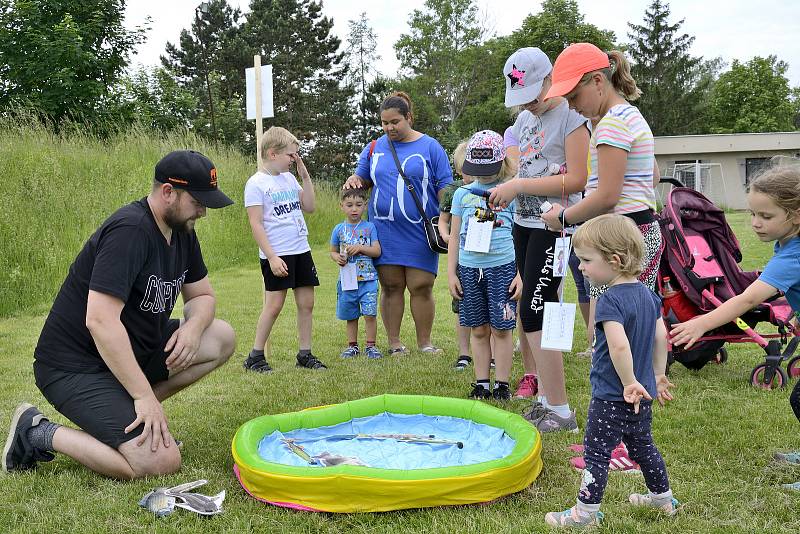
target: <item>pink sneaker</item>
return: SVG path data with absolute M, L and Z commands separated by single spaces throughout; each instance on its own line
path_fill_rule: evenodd
M 640 473 L 640 466 L 630 458 L 622 443 L 612 453 L 609 463 L 609 471 L 622 472 L 632 474 Z M 570 459 L 570 463 L 577 471 L 583 471 L 586 466 L 584 457 L 576 457 Z
M 525 374 L 519 382 L 517 389 L 514 395 L 515 398 L 533 398 L 538 392 L 538 380 L 536 375 L 532 374 Z

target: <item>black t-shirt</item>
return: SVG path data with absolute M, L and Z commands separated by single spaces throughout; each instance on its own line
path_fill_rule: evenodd
M 89 239 L 71 266 L 44 325 L 35 352 L 36 359 L 52 367 L 73 372 L 95 372 L 107 369 L 85 324 L 89 289 L 119 298 L 125 303 L 120 319 L 127 331 L 135 355 L 141 367 L 154 356 L 163 356 L 162 345 L 170 315 L 184 283 L 198 282 L 208 274 L 195 232 L 173 232 L 169 245 L 158 227 L 145 197 L 121 208 L 109 217 Z

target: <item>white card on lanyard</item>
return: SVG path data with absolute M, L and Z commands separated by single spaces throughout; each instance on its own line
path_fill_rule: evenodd
M 562 277 L 566 276 L 566 271 L 568 266 L 570 254 L 570 237 L 561 237 L 556 239 L 554 252 L 553 275 L 555 277 Z
M 494 221 L 479 222 L 475 217 L 469 219 L 464 249 L 471 252 L 489 253 L 490 248 L 492 233 L 494 226 Z
M 572 350 L 573 339 L 574 323 L 576 312 L 576 304 L 572 303 L 552 302 L 546 302 L 544 307 L 543 326 L 541 341 L 541 348 L 544 350 L 555 350 L 567 352 Z
M 356 290 L 358 289 L 357 271 L 356 263 L 348 261 L 345 265 L 340 268 L 340 276 L 341 286 L 343 291 Z
M 297 228 L 298 236 L 303 237 L 308 236 L 309 232 L 303 217 L 296 217 L 294 218 Z

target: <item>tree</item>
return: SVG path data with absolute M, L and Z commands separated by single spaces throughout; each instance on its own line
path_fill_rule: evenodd
M 347 76 L 347 68 L 343 61 L 343 53 L 339 53 L 340 41 L 332 32 L 333 20 L 323 16 L 321 2 L 310 0 L 252 0 L 246 21 L 242 27 L 242 37 L 250 52 L 262 54 L 262 63 L 273 65 L 273 86 L 275 118 L 267 120 L 267 125 L 274 124 L 287 128 L 299 138 L 308 141 L 309 169 L 319 175 L 323 171 L 339 178 L 346 172 L 351 171 L 353 146 L 347 138 L 353 128 L 353 110 L 350 104 L 352 89 L 339 84 Z
M 368 112 L 368 102 L 371 97 L 369 91 L 371 83 L 380 75 L 374 66 L 380 58 L 376 51 L 377 47 L 377 38 L 364 11 L 358 20 L 349 20 L 350 31 L 345 52 L 345 57 L 349 67 L 348 74 L 348 84 L 353 88 L 358 110 L 358 115 L 354 124 L 359 131 L 358 142 L 364 144 L 376 133 L 377 127 L 374 116 Z
M 636 103 L 647 120 L 655 135 L 672 135 L 694 133 L 701 133 L 705 126 L 703 107 L 704 98 L 714 79 L 707 76 L 710 64 L 703 65 L 702 58 L 692 57 L 688 52 L 695 38 L 678 32 L 685 19 L 669 25 L 670 8 L 668 4 L 659 0 L 653 0 L 645 12 L 643 25 L 627 24 L 632 31 L 627 36 L 633 41 L 628 50 L 633 60 L 632 74 L 643 94 Z
M 756 57 L 744 64 L 734 59 L 730 70 L 722 74 L 714 85 L 710 99 L 709 118 L 712 132 L 719 133 L 794 131 L 793 121 L 796 110 L 790 98 L 791 91 L 785 74 L 789 66 L 772 54 L 766 58 Z
M 65 118 L 90 121 L 99 115 L 101 103 L 111 88 L 119 79 L 128 63 L 128 57 L 133 48 L 145 39 L 146 26 L 128 30 L 123 23 L 125 0 L 0 0 L 0 108 L 8 108 L 16 103 L 29 106 L 57 122 Z
M 414 10 L 409 18 L 410 32 L 401 36 L 394 46 L 402 67 L 411 75 L 401 83 L 407 86 L 415 93 L 418 111 L 416 119 L 419 126 L 433 135 L 442 136 L 451 124 L 459 118 L 483 68 L 479 60 L 478 48 L 486 33 L 478 15 L 478 8 L 473 0 L 425 0 L 425 10 Z

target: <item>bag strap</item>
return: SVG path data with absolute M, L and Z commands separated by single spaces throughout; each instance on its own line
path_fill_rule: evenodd
M 428 218 L 425 213 L 424 209 L 413 185 L 403 171 L 393 143 L 387 135 L 387 140 L 391 152 L 393 156 L 396 167 L 400 175 L 404 180 L 407 188 L 415 202 L 417 208 L 423 219 L 427 220 Z
M 371 157 L 373 154 L 377 141 L 377 139 L 371 141 L 368 156 L 368 160 L 372 158 Z

